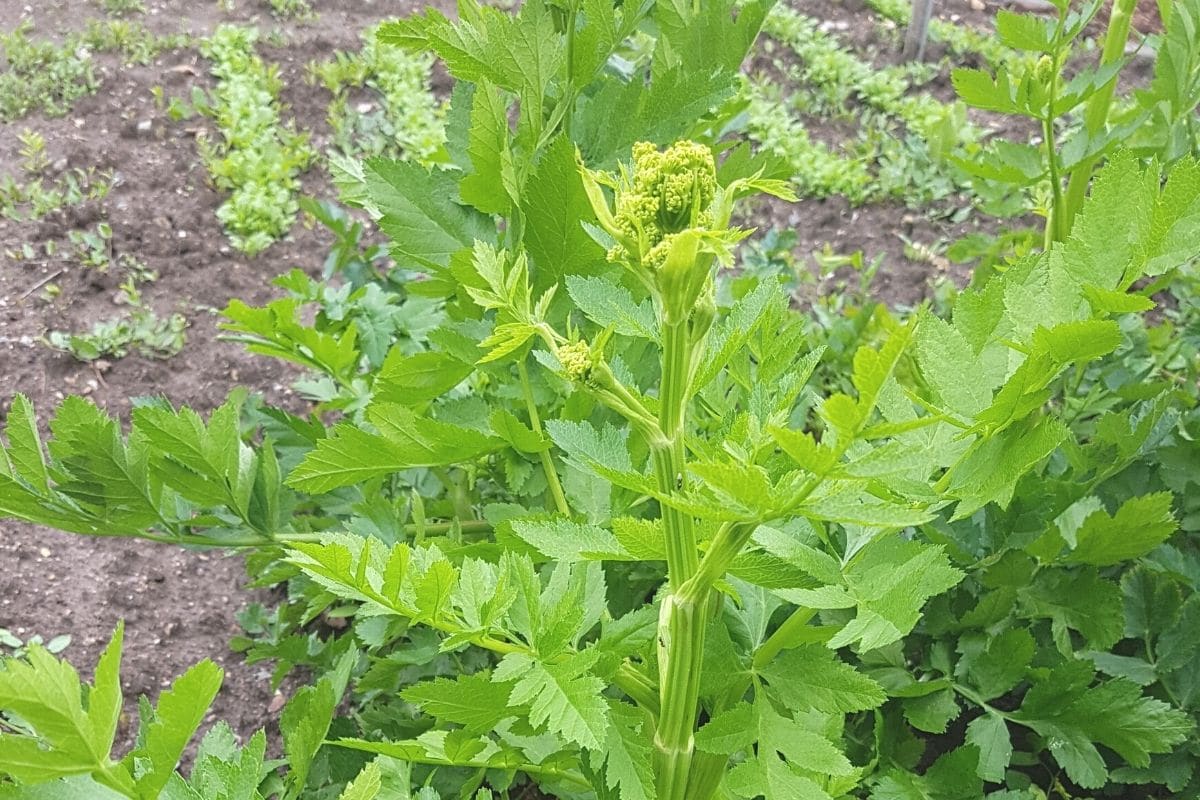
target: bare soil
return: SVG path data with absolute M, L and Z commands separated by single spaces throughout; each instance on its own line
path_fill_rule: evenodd
M 0 128 L 0 174 L 19 174 L 18 135 L 28 127 L 45 136 L 52 175 L 77 167 L 112 170 L 116 184 L 108 197 L 25 225 L 0 219 L 0 417 L 14 391 L 29 394 L 44 415 L 66 394 L 84 394 L 119 418 L 127 418 L 131 398 L 155 394 L 205 411 L 217 406 L 232 387 L 243 384 L 277 402 L 294 403 L 288 385 L 295 376 L 287 367 L 219 339 L 215 312 L 235 296 L 253 304 L 278 295 L 270 280 L 296 266 L 316 275 L 329 245 L 323 236 L 298 224 L 289 237 L 252 259 L 231 249 L 214 214 L 222 198 L 209 184 L 196 152 L 195 133 L 209 124 L 201 119 L 174 123 L 157 109 L 150 89 L 161 86 L 167 96 L 189 97 L 193 86 L 210 87 L 206 62 L 193 47 L 166 53 L 149 67 L 123 67 L 115 57 L 97 56 L 102 87 L 61 119 L 34 116 Z M 126 621 L 126 697 L 156 693 L 192 663 L 209 657 L 226 666 L 226 681 L 213 712 L 245 736 L 277 715 L 266 666 L 245 666 L 225 645 L 237 629 L 234 613 L 263 594 L 246 590 L 241 559 L 217 553 L 188 552 L 147 543 L 74 537 L 26 525 L 0 522 L 0 626 L 22 636 L 71 634 L 67 655 L 87 672 L 119 619 Z M 358 46 L 360 31 L 382 19 L 407 14 L 420 0 L 315 0 L 316 21 L 277 21 L 265 0 L 237 0 L 231 13 L 212 0 L 148 0 L 148 14 L 136 17 L 157 33 L 207 34 L 222 22 L 254 22 L 283 41 L 263 48 L 264 57 L 279 63 L 288 113 L 322 151 L 330 135 L 325 119 L 328 95 L 304 81 L 305 64 Z M 892 202 L 855 209 L 838 198 L 762 206 L 759 226 L 795 228 L 801 236 L 798 251 L 809 254 L 829 243 L 835 252 L 885 258 L 875 290 L 882 299 L 907 306 L 926 296 L 939 267 L 906 257 L 903 237 L 927 244 L 961 235 L 973 225 L 952 224 Z M 40 339 L 51 329 L 83 330 L 122 311 L 114 302 L 120 272 L 100 273 L 63 258 L 68 231 L 93 228 L 101 219 L 111 223 L 113 254 L 130 253 L 160 275 L 142 290 L 158 314 L 182 313 L 189 321 L 186 348 L 165 362 L 136 356 L 87 364 L 47 348 Z M 98 0 L 0 0 L 0 26 L 9 31 L 28 18 L 39 36 L 59 36 L 104 15 Z M 861 0 L 792 0 L 798 10 L 846 22 L 854 49 L 882 63 L 894 57 L 895 36 L 877 24 Z M 940 0 L 938 13 L 988 27 L 995 3 L 980 9 L 963 0 Z M 46 241 L 58 242 L 60 256 L 15 260 L 3 255 L 28 243 L 40 251 Z M 317 197 L 333 197 L 325 172 L 317 165 L 305 177 L 305 192 Z M 47 279 L 62 288 L 57 299 L 44 300 L 39 286 Z

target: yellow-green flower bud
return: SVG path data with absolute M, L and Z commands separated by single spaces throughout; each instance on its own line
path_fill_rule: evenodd
M 1035 68 L 1035 76 L 1042 85 L 1048 85 L 1053 77 L 1054 69 L 1054 60 L 1048 55 L 1043 55 L 1037 62 Z
M 660 153 L 651 143 L 641 142 L 634 145 L 634 189 L 638 195 L 654 199 L 657 205 L 655 218 L 664 233 L 674 232 L 694 224 L 713 201 L 717 186 L 715 161 L 709 147 L 690 141 L 679 141 Z
M 576 342 L 568 343 L 557 350 L 557 357 L 567 377 L 574 381 L 585 381 L 593 368 L 593 360 L 590 347 L 586 341 L 581 340 Z

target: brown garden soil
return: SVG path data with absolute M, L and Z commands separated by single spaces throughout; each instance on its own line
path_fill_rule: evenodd
M 111 413 L 127 420 L 131 398 L 155 394 L 203 410 L 213 409 L 238 384 L 264 394 L 269 401 L 298 405 L 289 388 L 296 372 L 220 339 L 215 312 L 236 296 L 254 305 L 279 294 L 270 280 L 296 266 L 316 275 L 329 247 L 327 237 L 298 223 L 291 236 L 252 259 L 231 249 L 214 214 L 223 198 L 208 184 L 194 136 L 209 125 L 199 118 L 174 123 L 154 105 L 152 86 L 186 99 L 194 87 L 211 87 L 205 61 L 194 47 L 165 53 L 150 67 L 124 67 L 115 57 L 96 56 L 103 85 L 61 119 L 36 115 L 0 127 L 0 174 L 19 174 L 18 135 L 27 128 L 45 136 L 51 175 L 78 167 L 112 171 L 115 185 L 108 197 L 27 224 L 0 219 L 0 417 L 12 392 L 25 392 L 45 415 L 66 394 L 84 394 Z M 224 665 L 227 679 L 212 713 L 243 735 L 272 722 L 279 709 L 269 685 L 269 665 L 247 666 L 226 647 L 238 629 L 234 614 L 248 603 L 270 597 L 246 589 L 242 560 L 215 552 L 201 553 L 138 542 L 73 537 L 27 525 L 0 522 L 0 626 L 22 636 L 71 634 L 66 654 L 87 673 L 119 619 L 126 622 L 125 690 L 129 701 L 143 693 L 154 696 L 175 676 L 203 657 Z M 331 136 L 325 120 L 328 94 L 304 81 L 306 63 L 357 47 L 363 28 L 421 5 L 415 0 L 316 0 L 317 20 L 280 22 L 272 17 L 266 0 L 237 0 L 229 13 L 212 0 L 148 0 L 148 14 L 136 17 L 157 33 L 207 34 L 222 22 L 256 23 L 287 42 L 262 48 L 264 58 L 279 63 L 289 115 L 321 151 Z M 829 244 L 837 254 L 862 250 L 866 260 L 885 259 L 874 291 L 886 301 L 908 305 L 926 296 L 946 265 L 906 257 L 904 238 L 925 244 L 952 239 L 975 227 L 893 203 L 854 208 L 837 198 L 763 206 L 755 222 L 762 228 L 794 228 L 799 234 L 798 254 L 805 256 Z M 114 302 L 121 276 L 83 268 L 69 258 L 68 231 L 94 228 L 103 219 L 111 224 L 113 254 L 130 253 L 160 276 L 143 287 L 144 297 L 161 316 L 179 312 L 189 320 L 186 347 L 174 358 L 157 361 L 136 355 L 86 364 L 48 348 L 41 339 L 49 329 L 83 330 L 122 311 Z M 895 36 L 876 23 L 861 0 L 791 0 L 796 9 L 843 23 L 849 45 L 880 64 L 893 59 Z M 11 30 L 28 18 L 39 36 L 57 36 L 102 16 L 99 0 L 0 0 L 0 28 Z M 980 10 L 964 0 L 939 0 L 938 13 L 986 26 L 995 6 Z M 305 175 L 305 193 L 324 199 L 334 194 L 319 164 Z M 47 240 L 60 245 L 54 258 L 14 259 L 4 254 L 30 243 L 39 253 Z M 62 289 L 57 299 L 44 300 L 41 285 L 48 280 Z

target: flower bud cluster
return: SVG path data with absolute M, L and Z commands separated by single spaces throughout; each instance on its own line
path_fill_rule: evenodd
M 633 171 L 627 187 L 618 193 L 614 222 L 624 242 L 636 242 L 640 252 L 636 255 L 645 257 L 648 266 L 661 265 L 669 246 L 661 247 L 672 235 L 690 227 L 704 226 L 708 209 L 716 195 L 717 185 L 715 161 L 710 148 L 694 142 L 680 141 L 660 152 L 652 143 L 640 142 L 633 147 Z M 632 255 L 625 244 L 618 244 L 609 251 L 609 259 L 613 261 L 628 260 Z
M 590 347 L 586 341 L 581 340 L 567 344 L 557 349 L 557 356 L 567 377 L 574 381 L 583 381 L 587 379 L 593 367 L 593 358 Z

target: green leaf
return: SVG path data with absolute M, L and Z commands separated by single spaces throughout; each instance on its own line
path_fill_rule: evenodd
M 567 742 L 592 750 L 599 750 L 607 739 L 611 721 L 608 707 L 602 695 L 604 683 L 600 678 L 586 673 L 587 659 L 585 654 L 578 655 L 561 664 L 546 664 L 525 653 L 511 653 L 503 658 L 492 676 L 492 681 L 513 683 L 509 704 L 529 705 L 529 720 L 535 727 L 547 729 Z
M 695 739 L 696 748 L 704 752 L 720 755 L 733 754 L 752 746 L 757 737 L 756 726 L 756 709 L 748 703 L 742 702 L 713 717 L 697 731 Z
M 0 673 L 0 710 L 19 718 L 34 731 L 33 737 L 17 733 L 0 733 L 0 774 L 9 774 L 21 783 L 39 783 L 59 778 L 103 771 L 123 789 L 133 792 L 133 780 L 125 769 L 109 760 L 122 703 L 119 672 L 123 627 L 120 623 L 98 662 L 86 709 L 83 702 L 83 687 L 75 670 L 68 662 L 59 660 L 37 645 L 29 649 L 25 659 L 9 659 Z
M 915 729 L 929 733 L 940 734 L 945 733 L 950 722 L 958 718 L 962 711 L 957 701 L 955 693 L 952 689 L 947 688 L 916 697 L 904 698 L 902 704 L 905 718 Z
M 982 700 L 989 700 L 1004 695 L 1015 687 L 1023 678 L 1032 661 L 1036 648 L 1036 644 L 1031 634 L 1023 628 L 1013 628 L 988 639 L 984 648 L 979 651 L 977 643 L 971 643 L 966 636 L 959 640 L 959 649 L 964 655 L 958 666 L 956 674 L 965 676 L 977 690 Z
M 616 792 L 620 800 L 653 800 L 657 797 L 651 755 L 651 739 L 644 727 L 644 715 L 640 710 L 628 704 L 609 699 L 608 704 L 610 719 L 607 738 L 603 749 L 595 751 L 591 756 L 592 768 L 598 770 L 603 762 L 605 786 Z
M 1056 643 L 1065 655 L 1073 651 L 1067 629 L 1076 630 L 1086 638 L 1090 649 L 1105 650 L 1121 639 L 1124 625 L 1121 591 L 1117 585 L 1100 577 L 1094 569 L 1084 569 L 1078 571 L 1046 570 L 1038 574 L 1032 584 L 1022 589 L 1020 600 L 1023 617 L 1049 619 Z
M 357 660 L 358 652 L 352 648 L 343 654 L 332 671 L 325 673 L 316 684 L 302 687 L 285 706 L 280 718 L 280 726 L 285 754 L 290 768 L 287 775 L 288 792 L 286 796 L 290 798 L 299 797 L 304 789 L 316 753 L 323 745 L 336 709 L 346 688 L 350 673 Z
M 633 556 L 626 553 L 613 534 L 597 526 L 574 522 L 569 519 L 557 517 L 552 519 L 514 519 L 510 524 L 512 530 L 521 539 L 552 560 L 567 563 L 590 560 L 635 560 Z
M 170 689 L 160 694 L 152 716 L 142 733 L 143 744 L 128 754 L 122 764 L 133 773 L 137 774 L 136 787 L 143 797 L 158 797 L 170 779 L 185 749 L 202 722 L 221 686 L 224 672 L 213 662 L 206 660 L 198 663 L 174 681 Z
M 805 645 L 781 653 L 759 673 L 771 686 L 771 692 L 790 709 L 801 712 L 811 709 L 827 714 L 842 714 L 872 709 L 882 705 L 886 698 L 883 688 L 873 679 L 859 672 L 852 666 L 842 661 L 829 649 L 820 645 Z
M 1172 535 L 1178 526 L 1172 512 L 1173 496 L 1167 491 L 1128 499 L 1112 517 L 1101 508 L 1088 516 L 1075 534 L 1075 546 L 1065 559 L 1070 562 L 1101 566 L 1110 566 L 1144 556 Z
M 991 393 L 983 367 L 964 336 L 957 328 L 936 317 L 928 316 L 922 321 L 917 338 L 917 355 L 923 373 L 944 407 L 970 420 L 991 403 Z
M 382 774 L 378 761 L 372 761 L 366 765 L 358 775 L 346 787 L 343 792 L 339 795 L 338 800 L 375 800 L 379 795 L 382 789 Z
M 465 380 L 474 370 L 474 366 L 445 353 L 430 351 L 406 355 L 399 344 L 390 350 L 375 378 L 373 389 L 374 400 L 413 406 L 432 401 Z
M 1052 453 L 1071 436 L 1069 430 L 1058 419 L 1046 418 L 1038 421 L 1017 424 L 986 440 L 972 450 L 950 474 L 948 494 L 959 499 L 952 520 L 964 519 L 989 503 L 995 502 L 1002 508 L 1007 507 L 1012 498 L 1017 482 Z
M 533 282 L 534 289 L 539 292 L 557 283 L 562 276 L 585 273 L 604 258 L 604 252 L 581 224 L 586 221 L 594 221 L 595 217 L 576 165 L 574 146 L 568 138 L 561 136 L 548 146 L 530 179 L 530 185 L 539 187 L 536 192 L 527 192 L 522 199 L 522 210 L 526 219 L 525 244 L 536 269 Z
M 462 178 L 458 188 L 463 201 L 488 214 L 507 215 L 519 198 L 520 190 L 512 157 L 507 115 L 508 107 L 506 99 L 500 90 L 486 82 L 475 85 L 472 97 L 469 138 L 467 148 L 473 171 Z
M 415 162 L 399 161 L 375 158 L 367 160 L 364 165 L 367 189 L 373 206 L 380 215 L 379 226 L 392 239 L 391 252 L 401 265 L 417 265 L 434 268 L 447 266 L 452 253 L 469 246 L 477 239 L 489 240 L 495 235 L 487 220 L 476 212 L 455 202 L 457 187 L 453 176 L 442 171 L 430 171 Z
M 989 782 L 1002 782 L 1012 756 L 1013 749 L 1007 724 L 1002 716 L 986 713 L 968 723 L 966 734 L 966 742 L 976 746 L 979 751 L 979 761 L 976 775 Z
M 1016 49 L 1044 53 L 1053 53 L 1055 35 L 1054 26 L 1047 21 L 1031 14 L 1017 14 L 1005 8 L 997 12 L 995 22 L 997 35 L 1006 46 Z
M 515 716 L 508 703 L 511 688 L 507 683 L 495 683 L 488 673 L 481 672 L 456 678 L 441 678 L 417 683 L 405 689 L 401 694 L 404 699 L 420 707 L 426 713 L 441 721 L 461 725 L 469 732 L 478 734 L 490 731 L 504 719 Z
M 658 341 L 658 325 L 651 302 L 647 300 L 637 304 L 628 290 L 601 277 L 570 275 L 566 281 L 568 292 L 580 310 L 602 328 L 612 328 L 615 332 L 624 335 Z
M 778 591 L 779 596 L 799 605 L 815 608 L 857 608 L 857 615 L 829 640 L 828 647 L 836 649 L 856 642 L 863 651 L 878 648 L 899 640 L 911 631 L 920 617 L 921 609 L 928 599 L 956 585 L 964 575 L 951 566 L 941 546 L 930 546 L 889 534 L 875 540 L 861 551 L 844 571 L 845 587 L 825 587 L 815 590 L 795 589 Z
M 1107 778 L 1107 769 L 1094 744 L 1099 744 L 1111 749 L 1135 767 L 1147 767 L 1150 762 L 1150 754 L 1168 752 L 1195 728 L 1188 716 L 1157 699 L 1143 696 L 1137 684 L 1119 678 L 1093 686 L 1094 668 L 1087 661 L 1073 661 L 1056 668 L 1028 692 L 1019 710 L 1012 715 L 1012 719 L 1034 729 L 1042 736 L 1062 740 L 1062 746 L 1051 752 L 1075 782 L 1086 788 L 1099 788 Z
M 49 479 L 39 435 L 37 429 L 37 420 L 32 404 L 24 394 L 17 394 L 12 401 L 6 424 L 6 433 L 8 440 L 7 456 L 12 465 L 14 474 L 31 485 L 34 489 L 43 494 L 49 493 Z M 0 473 L 8 473 L 0 466 Z
M 367 417 L 379 430 L 381 434 L 372 434 L 346 423 L 336 426 L 331 437 L 319 441 L 316 449 L 309 453 L 287 479 L 288 485 L 314 494 L 415 467 L 430 467 L 469 461 L 500 448 L 502 441 L 474 430 L 420 416 L 414 410 L 392 403 L 376 403 L 368 409 Z

